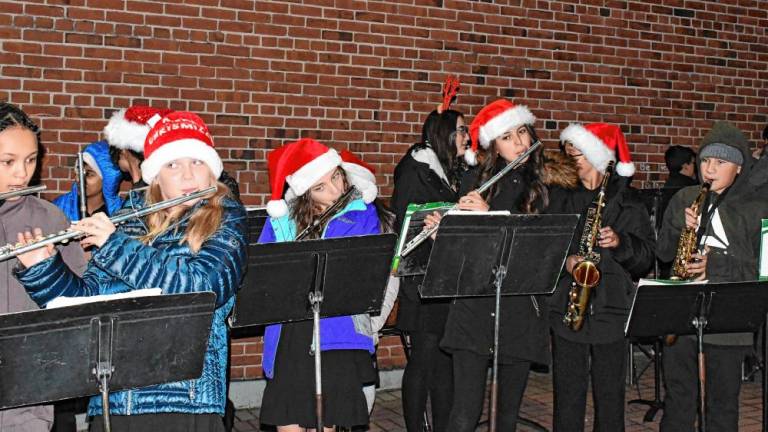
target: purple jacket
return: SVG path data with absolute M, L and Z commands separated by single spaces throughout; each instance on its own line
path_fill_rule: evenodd
M 369 322 L 366 331 L 355 324 L 358 319 L 352 315 L 321 319 L 320 326 L 321 351 L 345 349 L 356 349 L 367 350 L 371 353 L 375 352 L 374 344 Z M 375 205 L 371 204 L 365 204 L 360 198 L 351 202 L 329 222 L 323 234 L 323 239 L 377 234 L 381 232 Z M 291 241 L 295 238 L 296 230 L 295 224 L 289 215 L 277 219 L 269 218 L 262 231 L 258 243 L 266 243 Z M 281 325 L 266 326 L 264 337 L 263 370 L 268 379 L 273 377 L 277 347 L 280 339 Z

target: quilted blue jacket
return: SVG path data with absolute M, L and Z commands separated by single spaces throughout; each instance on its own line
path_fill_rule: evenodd
M 180 221 L 177 229 L 170 229 L 156 238 L 151 245 L 145 245 L 125 233 L 142 231 L 143 221 L 134 220 L 118 228 L 101 248 L 96 250 L 82 278 L 78 277 L 68 269 L 58 254 L 29 268 L 17 270 L 16 276 L 35 302 L 42 307 L 58 296 L 85 296 L 116 293 L 147 288 L 161 288 L 164 294 L 210 291 L 216 294 L 216 306 L 201 378 L 112 393 L 109 397 L 110 413 L 116 415 L 160 413 L 211 413 L 224 414 L 226 395 L 226 372 L 228 356 L 228 329 L 225 321 L 233 306 L 235 293 L 240 284 L 246 264 L 246 212 L 242 205 L 228 198 L 223 201 L 224 213 L 220 229 L 204 243 L 197 254 L 192 253 L 187 244 L 178 244 L 186 229 L 191 211 Z M 92 397 L 88 411 L 90 415 L 100 415 L 102 411 L 101 397 Z
M 375 352 L 373 338 L 368 315 L 358 315 L 354 316 L 343 316 L 320 319 L 321 351 L 347 349 L 357 349 L 366 350 L 371 353 Z M 328 239 L 333 238 L 379 234 L 379 219 L 374 204 L 365 204 L 362 199 L 356 199 L 351 202 L 330 220 L 323 233 L 322 238 Z M 296 235 L 296 227 L 294 221 L 287 215 L 278 219 L 269 218 L 266 223 L 259 238 L 258 243 L 267 243 L 293 241 Z M 275 359 L 281 331 L 281 324 L 266 326 L 264 337 L 263 368 L 265 375 L 270 379 L 274 377 Z

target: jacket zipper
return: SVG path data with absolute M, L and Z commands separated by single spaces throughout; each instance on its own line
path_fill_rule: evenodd
M 190 385 L 189 396 L 191 401 L 194 401 L 195 397 L 195 382 L 194 380 L 190 380 Z
M 129 390 L 127 396 L 127 415 L 131 415 L 132 413 L 132 390 Z M 109 409 L 109 407 L 105 408 L 108 409 Z
M 536 296 L 531 295 L 530 298 L 532 302 L 534 308 L 536 312 L 537 317 L 540 317 L 540 310 L 539 305 L 535 297 Z

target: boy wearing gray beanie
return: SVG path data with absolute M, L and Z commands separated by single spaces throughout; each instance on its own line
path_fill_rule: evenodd
M 753 161 L 746 136 L 730 122 L 718 121 L 703 139 L 699 150 L 698 159 L 702 182 L 711 184 L 710 192 L 703 204 L 698 218 L 690 207 L 700 190 L 699 186 L 685 187 L 673 197 L 665 213 L 657 245 L 657 256 L 663 261 L 670 261 L 675 258 L 680 233 L 686 227 L 697 230 L 699 241 L 697 246 L 700 251 L 686 267 L 694 279 L 712 282 L 729 282 L 757 280 L 757 261 L 759 254 L 760 214 L 764 214 L 765 200 L 756 199 L 748 200 L 744 192 L 749 189 L 747 180 Z M 705 335 L 704 342 L 707 387 L 717 390 L 706 393 L 707 428 L 711 432 L 738 430 L 738 400 L 741 383 L 741 362 L 751 351 L 753 335 L 749 333 Z M 666 393 L 664 414 L 660 426 L 660 432 L 694 432 L 697 415 L 698 388 L 695 339 L 690 336 L 679 337 L 675 345 L 665 348 L 663 360 Z

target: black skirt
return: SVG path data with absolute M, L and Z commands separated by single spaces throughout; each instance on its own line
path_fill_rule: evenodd
M 273 379 L 268 380 L 263 397 L 259 420 L 264 424 L 277 426 L 296 424 L 306 428 L 316 427 L 315 397 L 314 357 L 310 355 L 310 347 L 312 340 L 312 320 L 282 325 L 277 351 Z M 370 353 L 365 350 L 332 350 L 322 352 L 322 382 L 324 423 L 326 427 L 335 426 L 351 427 L 369 424 L 369 416 L 366 400 L 362 389 L 364 385 L 374 383 L 376 375 Z

